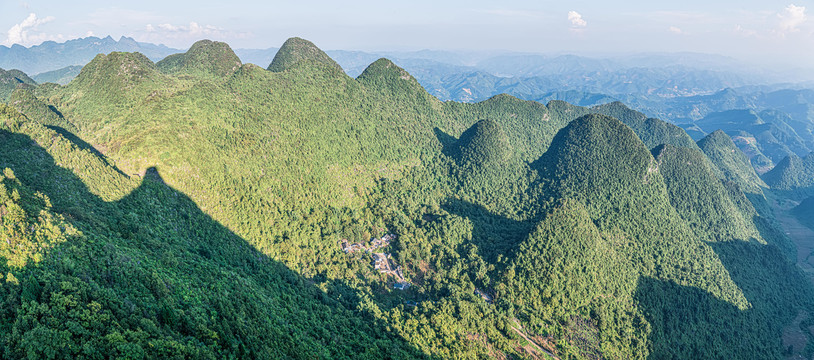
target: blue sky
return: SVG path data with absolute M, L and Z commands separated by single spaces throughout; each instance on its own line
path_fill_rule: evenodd
M 19 43 L 28 47 L 46 40 L 62 41 L 85 36 L 130 36 L 140 41 L 160 43 L 181 49 L 202 38 L 225 41 L 236 48 L 260 48 L 277 47 L 288 37 L 299 36 L 313 41 L 323 49 L 378 50 L 450 49 L 463 50 L 506 50 L 551 53 L 605 54 L 610 53 L 685 51 L 724 54 L 748 60 L 806 65 L 814 56 L 814 21 L 811 17 L 812 1 L 787 0 L 781 1 L 627 1 L 620 5 L 604 1 L 423 1 L 267 1 L 165 1 L 147 0 L 122 2 L 116 1 L 83 0 L 71 1 L 3 0 L 0 6 L 0 45 Z

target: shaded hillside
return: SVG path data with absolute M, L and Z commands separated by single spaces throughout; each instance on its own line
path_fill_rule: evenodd
M 0 68 L 0 102 L 6 102 L 16 87 L 20 84 L 36 84 L 34 80 L 29 77 L 24 73 L 18 70 L 9 70 L 7 71 Z
M 9 99 L 8 104 L 27 117 L 47 126 L 56 126 L 71 131 L 76 131 L 75 126 L 66 120 L 54 107 L 46 105 L 45 103 L 36 97 L 34 87 L 26 84 L 21 84 L 14 91 Z
M 56 70 L 40 73 L 32 77 L 38 83 L 48 83 L 46 82 L 56 83 L 60 85 L 66 85 L 78 75 L 82 69 L 82 65 L 74 65 L 63 68 Z
M 720 266 L 709 265 L 704 269 L 677 265 L 690 262 L 715 263 L 711 250 L 702 246 L 688 225 L 684 223 L 670 204 L 667 190 L 657 162 L 632 130 L 617 120 L 603 115 L 588 115 L 574 121 L 556 136 L 550 149 L 541 160 L 542 172 L 547 179 L 551 179 L 555 198 L 573 198 L 584 202 L 592 220 L 604 231 L 620 231 L 630 237 L 626 250 L 628 256 L 637 256 L 645 259 L 636 265 L 642 275 L 678 279 L 693 282 L 702 277 L 716 279 L 709 291 L 742 307 L 745 300 Z M 664 233 L 656 229 L 663 227 L 671 229 L 671 233 Z M 683 271 L 703 271 L 704 275 L 687 273 Z M 693 285 L 703 287 L 703 281 Z M 661 271 L 652 272 L 656 269 L 665 269 Z
M 660 172 L 664 177 L 670 200 L 680 216 L 690 223 L 698 236 L 705 241 L 712 242 L 732 240 L 755 241 L 766 244 L 752 220 L 758 215 L 753 208 L 739 209 L 724 186 L 715 174 L 712 165 L 702 153 L 697 150 L 664 145 L 653 150 Z M 768 239 L 776 244 L 779 239 Z
M 4 116 L 0 133 L 0 167 L 4 167 L 0 197 L 4 207 L 2 234 L 15 242 L 0 249 L 6 260 L 0 266 L 8 284 L 1 289 L 2 294 L 3 357 L 50 356 L 58 358 L 108 356 L 159 358 L 180 357 L 207 358 L 231 357 L 292 358 L 424 357 L 393 334 L 333 299 L 337 291 L 348 294 L 341 283 L 333 284 L 328 295 L 282 265 L 266 257 L 200 211 L 190 199 L 165 184 L 154 168 L 140 181 L 130 180 L 52 131 L 23 119 L 14 119 Z M 36 228 L 35 237 L 17 229 Z
M 798 218 L 800 222 L 804 224 L 813 230 L 814 230 L 814 197 L 809 197 L 801 202 L 801 203 L 792 210 L 792 213 Z

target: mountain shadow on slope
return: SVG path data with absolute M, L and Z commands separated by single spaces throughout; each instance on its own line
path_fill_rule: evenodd
M 635 297 L 650 325 L 648 340 L 650 351 L 649 359 L 681 358 L 738 359 L 779 359 L 794 355 L 811 357 L 811 350 L 804 345 L 812 341 L 812 336 L 807 329 L 800 330 L 794 320 L 800 312 L 811 308 L 812 291 L 809 281 L 803 277 L 797 268 L 775 247 L 740 241 L 729 241 L 710 244 L 750 303 L 750 308 L 743 310 L 700 289 L 678 285 L 674 282 L 645 277 L 639 279 Z M 766 341 L 767 338 L 779 338 L 787 331 L 800 332 L 803 339 L 803 346 L 793 346 L 786 341 Z M 664 299 L 682 299 L 678 302 L 665 302 Z M 811 321 L 810 312 L 805 321 Z
M 0 327 L 4 328 L 2 357 L 49 357 L 53 358 L 94 357 L 164 358 L 340 358 L 375 357 L 420 358 L 425 357 L 369 315 L 350 310 L 331 297 L 335 290 L 325 293 L 280 263 L 269 258 L 201 211 L 189 197 L 165 185 L 155 168 L 148 171 L 138 187 L 118 201 L 106 202 L 92 194 L 72 171 L 55 164 L 53 158 L 26 135 L 0 130 L 0 167 L 13 169 L 18 179 L 51 198 L 57 211 L 81 231 L 82 235 L 55 246 L 44 254 L 41 263 L 13 269 L 0 263 L 0 270 L 23 280 L 17 285 L 10 283 L 0 288 Z M 17 149 L 6 148 L 28 143 L 27 158 L 11 156 Z
M 703 240 L 711 242 L 732 239 L 757 240 L 761 237 L 755 226 L 749 222 L 756 214 L 753 208 L 750 212 L 744 212 L 734 203 L 729 194 L 713 171 L 712 165 L 700 151 L 687 148 L 682 148 L 669 145 L 662 145 L 653 149 L 653 153 L 658 163 L 660 172 L 665 180 L 670 200 L 673 206 L 684 219 L 694 225 L 694 230 Z
M 468 219 L 472 225 L 472 242 L 479 248 L 486 259 L 492 263 L 496 262 L 499 255 L 507 256 L 518 244 L 526 238 L 532 229 L 533 223 L 525 221 L 520 221 L 496 214 L 482 206 L 467 201 L 450 198 L 442 203 L 441 208 L 450 213 Z
M 30 119 L 34 119 L 46 126 L 56 126 L 67 129 L 71 131 L 76 131 L 75 125 L 68 121 L 54 106 L 48 105 L 37 97 L 34 92 L 36 88 L 32 85 L 24 84 L 19 84 L 12 93 L 8 102 L 9 106 L 13 107 Z
M 23 84 L 36 85 L 36 82 L 20 70 L 4 70 L 0 67 L 0 102 L 7 102 L 12 92 L 16 89 L 19 84 Z
M 814 196 L 807 198 L 794 208 L 793 207 L 792 213 L 805 225 L 814 230 Z

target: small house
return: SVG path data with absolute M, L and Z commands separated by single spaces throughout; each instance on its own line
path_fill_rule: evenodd
M 411 283 L 405 282 L 396 282 L 394 285 L 394 289 L 399 290 L 405 290 L 409 288 L 410 284 Z

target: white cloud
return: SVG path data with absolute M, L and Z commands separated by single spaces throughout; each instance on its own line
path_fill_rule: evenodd
M 179 25 L 167 23 L 163 23 L 155 25 L 151 24 L 147 24 L 140 33 L 138 37 L 140 41 L 153 42 L 169 43 L 176 46 L 186 46 L 187 43 L 205 38 L 216 40 L 243 39 L 249 37 L 251 33 L 235 32 L 226 30 L 222 28 L 211 25 L 202 25 L 196 22 L 191 22 L 187 25 Z
M 746 37 L 757 37 L 759 36 L 757 31 L 751 29 L 747 29 L 743 27 L 740 25 L 736 25 L 734 29 L 734 33 L 742 35 Z
M 782 34 L 795 32 L 799 31 L 799 26 L 807 21 L 806 8 L 805 6 L 797 6 L 793 4 L 789 4 L 782 12 L 776 15 L 779 19 L 778 30 Z
M 568 12 L 568 19 L 571 23 L 572 28 L 584 28 L 587 26 L 587 22 L 582 18 L 582 15 L 577 12 L 572 10 Z
M 670 32 L 674 34 L 680 35 L 683 34 L 683 30 L 675 26 L 670 26 L 669 29 Z
M 30 15 L 20 23 L 13 26 L 8 30 L 6 39 L 2 44 L 9 46 L 13 44 L 18 44 L 26 46 L 32 45 L 47 40 L 55 40 L 60 39 L 60 36 L 51 36 L 41 33 L 31 32 L 36 30 L 38 26 L 55 20 L 55 17 L 50 16 L 43 18 L 38 18 L 35 13 L 30 13 Z
M 189 25 L 175 25 L 167 23 L 161 24 L 154 26 L 151 24 L 146 25 L 145 31 L 149 33 L 162 33 L 170 37 L 181 38 L 179 37 L 198 36 L 226 37 L 230 33 L 221 28 L 210 25 L 201 25 L 196 22 L 190 22 Z

